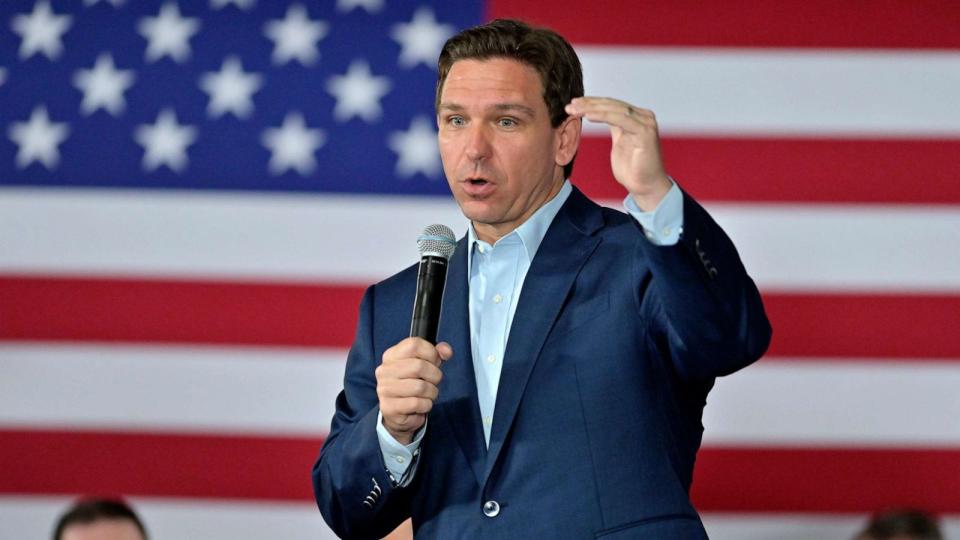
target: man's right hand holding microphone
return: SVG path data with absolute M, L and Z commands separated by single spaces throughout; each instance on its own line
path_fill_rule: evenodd
M 384 426 L 397 442 L 405 445 L 410 444 L 417 432 L 426 423 L 426 418 L 439 394 L 438 388 L 443 375 L 441 369 L 442 364 L 453 356 L 453 350 L 447 342 L 441 342 L 435 346 L 424 339 L 410 336 L 384 352 L 381 365 L 376 369 L 377 393 Z

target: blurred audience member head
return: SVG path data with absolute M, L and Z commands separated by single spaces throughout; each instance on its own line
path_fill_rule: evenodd
M 873 516 L 863 531 L 856 536 L 853 540 L 944 540 L 939 527 L 935 518 L 924 512 L 916 510 L 897 510 L 880 513 Z
M 130 506 L 120 500 L 90 498 L 78 501 L 61 516 L 54 531 L 53 540 L 147 540 L 147 535 L 143 524 Z

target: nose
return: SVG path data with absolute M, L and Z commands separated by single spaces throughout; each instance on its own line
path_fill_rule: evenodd
M 490 156 L 492 148 L 490 143 L 489 134 L 484 126 L 480 125 L 475 125 L 470 127 L 466 143 L 465 152 L 468 159 L 479 162 Z

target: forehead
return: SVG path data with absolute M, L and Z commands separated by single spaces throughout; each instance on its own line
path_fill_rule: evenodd
M 441 105 L 453 102 L 458 104 L 465 99 L 500 101 L 507 99 L 533 106 L 538 102 L 543 104 L 543 87 L 538 73 L 533 67 L 512 59 L 500 58 L 493 58 L 484 60 L 472 59 L 459 60 L 452 65 L 445 81 L 441 95 Z
M 102 518 L 89 523 L 73 523 L 65 528 L 62 535 L 63 540 L 144 540 L 137 526 L 131 520 L 123 518 Z

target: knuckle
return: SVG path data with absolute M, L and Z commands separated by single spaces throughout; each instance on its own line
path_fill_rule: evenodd
M 429 399 L 421 398 L 418 401 L 418 413 L 424 414 L 429 413 L 432 409 L 433 405 L 433 401 Z

